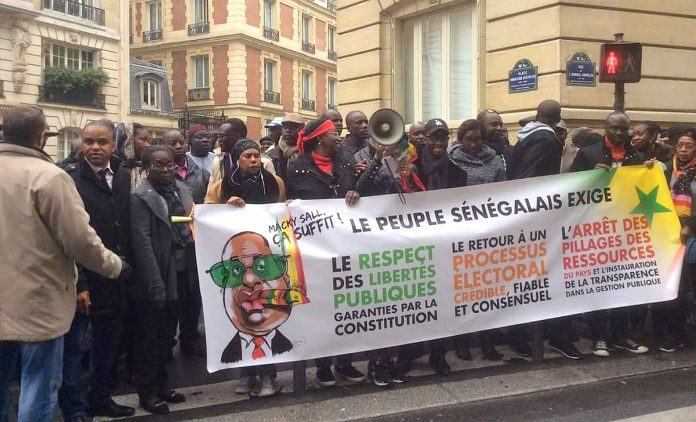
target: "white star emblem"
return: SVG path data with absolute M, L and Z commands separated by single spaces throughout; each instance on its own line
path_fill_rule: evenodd
M 443 122 L 439 120 L 436 120 L 435 123 L 437 126 L 442 126 L 443 124 Z

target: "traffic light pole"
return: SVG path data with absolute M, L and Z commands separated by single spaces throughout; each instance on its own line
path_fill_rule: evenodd
M 614 103 L 613 107 L 614 111 L 619 112 L 625 112 L 625 93 L 624 89 L 625 83 L 623 82 L 615 82 Z

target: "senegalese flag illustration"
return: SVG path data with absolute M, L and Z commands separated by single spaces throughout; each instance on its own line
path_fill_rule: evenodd
M 289 210 L 280 220 L 277 220 L 278 236 L 281 239 L 280 244 L 282 255 L 286 257 L 287 261 L 287 274 L 290 280 L 290 290 L 277 290 L 275 296 L 268 298 L 268 304 L 294 306 L 309 303 L 307 295 L 307 289 L 301 254 L 293 228 L 292 223 L 292 216 Z

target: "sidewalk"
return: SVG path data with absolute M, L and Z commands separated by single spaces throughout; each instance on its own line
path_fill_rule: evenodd
M 545 363 L 537 365 L 515 357 L 512 351 L 504 347 L 499 348 L 506 356 L 505 361 L 495 362 L 482 361 L 478 350 L 472 350 L 474 358 L 471 362 L 460 361 L 450 352 L 447 357 L 454 372 L 445 378 L 434 375 L 427 364 L 427 356 L 417 359 L 406 383 L 381 390 L 368 382 L 359 385 L 342 382 L 335 387 L 320 389 L 316 384 L 314 368 L 307 368 L 308 391 L 302 398 L 295 398 L 292 393 L 292 370 L 285 370 L 278 372 L 278 383 L 283 386 L 283 394 L 264 399 L 254 399 L 234 394 L 235 380 L 178 389 L 187 396 L 187 402 L 180 405 L 172 405 L 169 420 L 205 420 L 218 421 L 241 420 L 282 421 L 325 421 L 356 420 L 396 414 L 415 410 L 481 401 L 592 383 L 599 381 L 677 369 L 696 367 L 696 350 L 682 350 L 671 354 L 657 353 L 638 355 L 617 351 L 607 358 L 597 358 L 590 354 L 590 342 L 582 341 L 578 349 L 587 354 L 582 360 L 574 361 L 563 358 L 549 349 L 545 351 Z M 137 398 L 133 393 L 117 397 L 117 402 L 139 408 L 136 417 L 151 418 L 137 406 Z M 355 364 L 360 370 L 366 370 L 366 361 Z

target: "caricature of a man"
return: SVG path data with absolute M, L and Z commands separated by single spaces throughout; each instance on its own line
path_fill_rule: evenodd
M 221 357 L 221 363 L 233 363 L 243 360 L 253 360 L 280 354 L 292 349 L 292 343 L 277 329 L 289 318 L 294 300 L 299 293 L 301 297 L 300 303 L 307 303 L 303 293 L 291 289 L 290 279 L 287 274 L 287 260 L 285 256 L 273 254 L 266 239 L 258 233 L 250 232 L 241 232 L 229 239 L 223 250 L 221 262 L 214 265 L 209 272 L 217 285 L 222 288 L 224 306 L 228 317 L 238 331 L 224 350 Z

